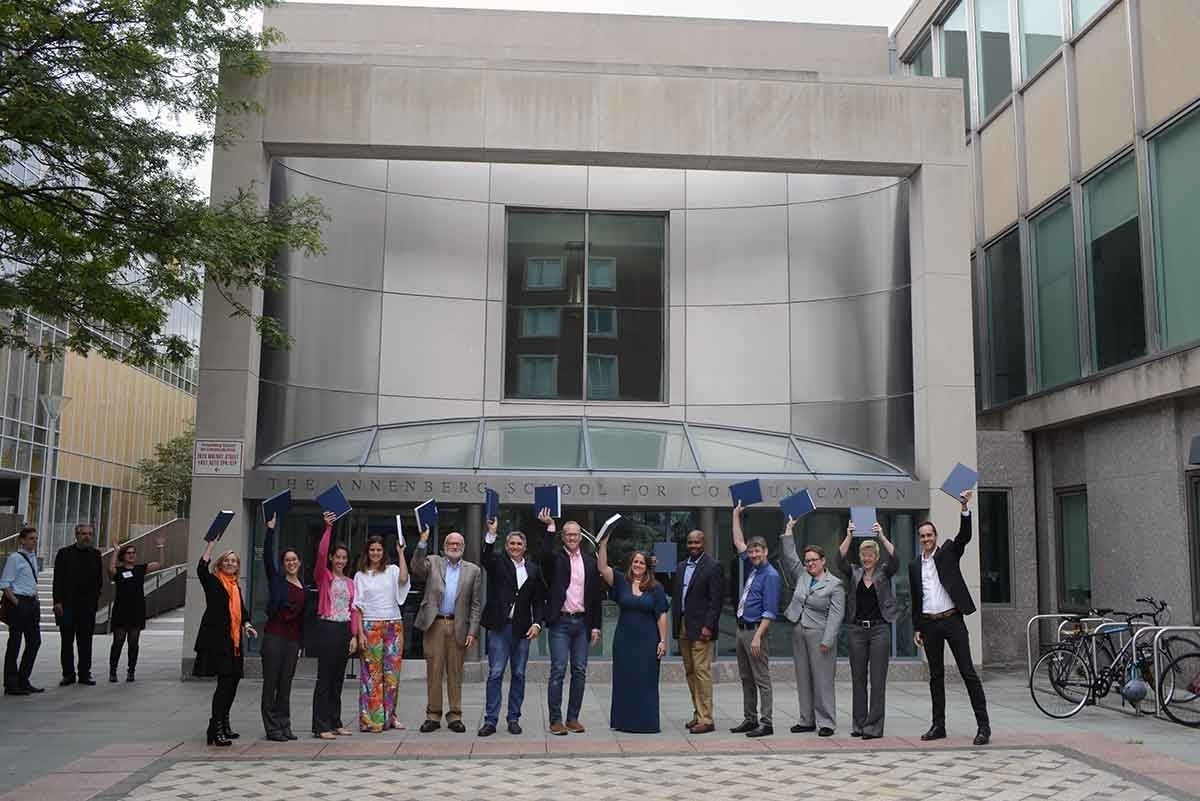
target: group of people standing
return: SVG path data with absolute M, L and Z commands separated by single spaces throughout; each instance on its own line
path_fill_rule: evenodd
M 388 561 L 383 537 L 370 537 L 353 578 L 347 576 L 349 548 L 331 540 L 335 518 L 327 512 L 313 570 L 317 594 L 316 629 L 308 639 L 319 663 L 313 701 L 312 734 L 325 740 L 350 735 L 341 718 L 342 679 L 349 656 L 360 655 L 360 731 L 404 728 L 395 715 L 404 632 L 401 612 L 413 577 L 425 585 L 415 624 L 423 633 L 428 701 L 420 731 L 466 731 L 462 716 L 462 677 L 465 655 L 486 627 L 488 666 L 485 715 L 477 736 L 495 735 L 500 722 L 503 674 L 511 674 L 504 722 L 509 733 L 519 735 L 530 643 L 546 630 L 551 658 L 547 698 L 551 734 L 579 733 L 589 649 L 600 640 L 601 605 L 606 589 L 620 611 L 613 642 L 611 728 L 627 732 L 659 732 L 659 665 L 671 636 L 678 640 L 694 708 L 687 729 L 695 735 L 714 731 L 712 661 L 724 595 L 723 568 L 706 550 L 706 535 L 697 529 L 686 536 L 687 555 L 672 572 L 670 592 L 656 579 L 649 554 L 634 551 L 623 569 L 609 564 L 607 539 L 602 538 L 594 555 L 582 549 L 583 529 L 569 520 L 559 532 L 549 510 L 543 509 L 541 560 L 528 560 L 525 533 L 510 531 L 498 550 L 498 521 L 488 520 L 479 566 L 464 559 L 465 540 L 457 531 L 446 536 L 441 555 L 429 553 L 429 531 L 424 529 L 407 566 L 402 541 L 397 543 L 395 564 Z M 733 542 L 747 574 L 737 599 L 736 652 L 743 692 L 743 721 L 730 731 L 756 738 L 773 734 L 773 701 L 769 662 L 770 629 L 780 611 L 790 621 L 800 718 L 791 732 L 832 736 L 836 729 L 834 682 L 837 638 L 843 625 L 848 627 L 853 694 L 851 736 L 873 739 L 883 736 L 886 681 L 892 627 L 899 613 L 893 580 L 899 568 L 894 546 L 877 523 L 872 538 L 859 540 L 857 564 L 849 559 L 856 532 L 851 523 L 835 557 L 842 578 L 827 569 L 825 550 L 813 544 L 797 549 L 790 517 L 781 536 L 779 563 L 795 590 L 784 604 L 782 575 L 770 562 L 766 540 L 743 536 L 741 505 L 733 509 Z M 945 737 L 944 646 L 949 645 L 968 690 L 979 726 L 975 744 L 986 744 L 991 736 L 982 686 L 972 664 L 963 616 L 976 611 L 957 564 L 972 533 L 965 492 L 958 536 L 939 545 L 932 521 L 918 526 L 921 555 L 909 565 L 915 641 L 929 656 L 933 721 L 923 740 Z M 208 743 L 225 746 L 237 735 L 229 729 L 229 710 L 242 668 L 243 638 L 256 636 L 237 584 L 240 561 L 231 550 L 218 558 L 216 575 L 209 571 L 210 542 L 197 569 L 206 597 L 206 609 L 196 643 L 196 675 L 217 676 Z M 300 579 L 301 555 L 291 548 L 279 554 L 277 521 L 270 520 L 264 556 L 269 591 L 264 642 L 262 716 L 269 740 L 293 739 L 289 707 L 290 687 L 300 646 L 307 593 Z M 570 668 L 570 682 L 564 715 L 563 696 Z M 482 589 L 485 572 L 489 589 L 485 604 Z

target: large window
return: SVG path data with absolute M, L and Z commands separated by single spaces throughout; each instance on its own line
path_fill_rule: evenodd
M 1145 324 L 1138 214 L 1138 196 L 1135 163 L 1132 156 L 1127 156 L 1084 185 L 1087 253 L 1090 284 L 1090 306 L 1094 359 L 1098 370 L 1143 356 L 1146 352 Z
M 1052 387 L 1080 377 L 1078 322 L 1075 271 L 1075 255 L 1072 210 L 1069 199 L 1056 203 L 1031 221 L 1031 241 L 1037 300 L 1037 321 L 1036 336 L 1038 377 L 1040 388 Z
M 1062 40 L 1062 22 L 1061 9 L 1058 3 L 1044 0 L 1021 0 L 1019 10 L 1020 14 L 1022 73 L 1024 78 L 1028 78 L 1057 50 Z
M 978 495 L 981 577 L 981 598 L 983 603 L 1008 604 L 1012 602 L 1011 583 L 1011 561 L 1008 506 L 1009 494 L 1004 491 L 990 491 L 980 490 Z
M 1010 48 L 1010 32 L 1008 0 L 977 0 L 978 33 L 977 48 L 980 91 L 980 116 L 985 117 L 1003 101 L 1012 91 L 1012 68 Z
M 970 87 L 966 11 L 965 3 L 960 3 L 943 23 L 941 49 L 945 77 L 962 79 L 964 97 L 965 127 L 970 127 Z
M 1001 403 L 1026 394 L 1024 320 L 1019 237 L 1017 231 L 1013 231 L 988 248 L 985 255 L 986 287 L 992 375 L 992 402 Z
M 923 76 L 930 77 L 934 75 L 933 63 L 932 44 L 931 39 L 927 39 L 915 53 L 911 62 L 912 74 L 919 76 Z
M 511 211 L 508 216 L 508 262 L 505 397 L 575 400 L 663 401 L 665 220 L 662 215 L 531 211 Z
M 1200 225 L 1200 114 L 1194 113 L 1152 141 L 1152 157 L 1155 234 L 1157 245 L 1159 302 L 1163 343 L 1167 348 L 1200 340 L 1200 319 L 1195 304 L 1200 295 L 1200 272 L 1196 259 L 1196 233 Z
M 1192 586 L 1192 623 L 1200 626 L 1200 474 L 1193 474 L 1189 479 L 1190 499 L 1190 524 L 1189 528 L 1190 540 L 1189 555 Z
M 1108 0 L 1072 0 L 1072 5 L 1074 26 L 1074 30 L 1077 32 L 1086 24 Z
M 1059 550 L 1060 607 L 1064 611 L 1086 612 L 1092 605 L 1087 499 L 1086 490 L 1059 491 L 1056 495 Z

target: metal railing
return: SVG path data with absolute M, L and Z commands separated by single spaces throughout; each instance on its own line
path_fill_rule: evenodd
M 1032 635 L 1034 624 L 1044 620 L 1063 620 L 1067 622 L 1078 620 L 1078 615 L 1058 613 L 1040 614 L 1031 617 L 1027 623 L 1026 637 L 1027 655 L 1027 680 L 1031 679 L 1034 660 L 1034 648 L 1032 642 Z M 1061 641 L 1061 623 L 1054 642 Z M 1039 645 L 1041 639 L 1039 626 Z
M 1155 704 L 1155 717 L 1161 717 L 1163 713 L 1161 699 L 1161 690 L 1162 672 L 1161 659 L 1164 649 L 1160 647 L 1160 639 L 1169 632 L 1189 632 L 1200 636 L 1200 626 L 1190 625 L 1192 626 L 1164 626 L 1158 627 L 1152 642 L 1152 650 L 1154 661 L 1154 676 L 1156 681 Z M 1136 647 L 1136 634 L 1135 636 L 1135 649 Z
M 167 567 L 146 575 L 143 586 L 143 590 L 147 603 L 147 618 L 152 618 L 164 612 L 182 605 L 182 593 L 179 594 L 178 603 L 166 603 L 156 602 L 156 596 L 158 592 L 181 576 L 187 573 L 186 563 Z M 98 626 L 106 626 L 111 619 L 112 609 L 116 598 L 111 597 L 102 606 L 96 620 Z

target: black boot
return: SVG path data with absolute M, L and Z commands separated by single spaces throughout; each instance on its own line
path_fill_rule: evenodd
M 231 741 L 239 738 L 241 736 L 237 733 L 232 731 L 230 727 L 229 717 L 227 716 L 222 719 L 221 724 L 222 731 L 226 739 Z
M 224 729 L 220 722 L 214 719 L 210 719 L 206 734 L 207 742 L 207 746 L 228 747 L 232 745 L 231 740 L 225 736 Z
M 114 683 L 118 681 L 117 672 L 117 668 L 114 666 L 110 667 L 109 676 L 109 681 Z
M 135 669 L 131 666 L 127 671 L 126 682 L 135 682 Z

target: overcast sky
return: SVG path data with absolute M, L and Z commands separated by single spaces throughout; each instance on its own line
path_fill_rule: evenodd
M 436 7 L 510 9 L 548 11 L 633 14 L 851 24 L 884 26 L 892 30 L 913 0 L 739 0 L 735 3 L 731 0 L 424 0 L 420 2 L 405 2 L 401 0 L 366 0 L 369 4 Z M 202 190 L 207 193 L 210 185 L 211 158 L 207 158 L 189 170 Z

